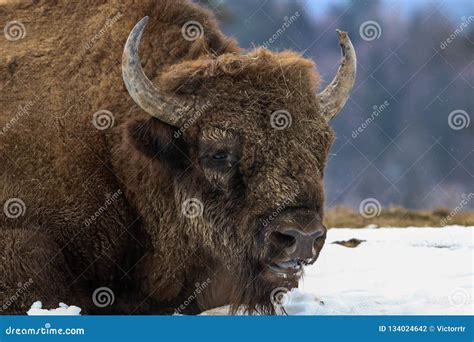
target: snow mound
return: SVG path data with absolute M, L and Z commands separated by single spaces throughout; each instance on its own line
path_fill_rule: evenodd
M 43 309 L 41 300 L 33 303 L 30 309 L 28 310 L 27 315 L 32 316 L 76 316 L 80 315 L 81 308 L 74 306 L 69 306 L 63 303 L 59 303 L 59 307 L 55 309 Z

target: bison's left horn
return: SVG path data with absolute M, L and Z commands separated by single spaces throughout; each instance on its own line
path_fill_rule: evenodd
M 125 46 L 122 58 L 122 76 L 128 92 L 135 102 L 144 110 L 151 115 L 162 121 L 174 126 L 180 126 L 183 120 L 183 113 L 191 108 L 182 101 L 179 102 L 170 96 L 164 96 L 153 84 L 146 76 L 141 66 L 138 51 L 140 40 L 145 26 L 148 20 L 148 15 L 137 23 L 130 33 Z
M 318 97 L 322 114 L 325 118 L 327 122 L 334 117 L 344 106 L 354 85 L 357 64 L 355 51 L 351 42 L 346 32 L 337 30 L 340 45 L 342 52 L 342 58 L 340 66 L 335 77 L 332 81 L 322 92 L 318 94 Z

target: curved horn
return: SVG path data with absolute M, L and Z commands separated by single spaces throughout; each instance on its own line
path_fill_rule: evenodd
M 179 126 L 182 122 L 183 116 L 177 114 L 182 114 L 184 106 L 179 104 L 174 100 L 168 96 L 163 96 L 161 93 L 146 76 L 141 66 L 140 59 L 138 53 L 138 49 L 141 37 L 149 18 L 145 15 L 134 27 L 130 33 L 126 42 L 122 58 L 122 76 L 128 92 L 132 98 L 141 108 L 154 117 L 173 126 Z
M 351 42 L 346 32 L 337 30 L 340 45 L 342 52 L 342 57 L 340 66 L 335 77 L 332 81 L 322 92 L 317 95 L 323 115 L 327 121 L 331 120 L 344 106 L 354 85 L 357 64 L 355 51 Z

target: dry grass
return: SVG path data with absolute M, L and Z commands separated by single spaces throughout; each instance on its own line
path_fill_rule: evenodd
M 461 212 L 451 216 L 451 220 L 446 220 L 450 215 L 450 209 L 441 208 L 430 211 L 418 211 L 395 207 L 383 209 L 379 215 L 373 218 L 365 218 L 359 214 L 359 212 L 349 208 L 343 207 L 336 207 L 326 211 L 325 218 L 325 223 L 328 228 L 336 228 L 341 227 L 358 228 L 365 227 L 371 224 L 383 227 L 406 227 L 410 226 L 421 227 L 440 227 L 446 225 L 453 225 L 474 226 L 474 212 Z

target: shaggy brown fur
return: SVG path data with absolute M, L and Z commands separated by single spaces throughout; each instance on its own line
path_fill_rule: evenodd
M 170 313 L 188 299 L 196 297 L 181 313 L 194 313 L 225 304 L 248 305 L 249 309 L 273 312 L 269 294 L 276 286 L 295 287 L 297 279 L 275 279 L 266 274 L 265 263 L 279 254 L 264 242 L 266 233 L 261 221 L 280 208 L 298 207 L 310 210 L 321 221 L 323 213 L 322 173 L 333 133 L 319 114 L 315 93 L 320 85 L 313 63 L 292 52 L 273 53 L 262 49 L 244 55 L 234 42 L 220 34 L 212 14 L 187 2 L 170 0 L 82 1 L 30 1 L 0 5 L 0 21 L 20 20 L 26 27 L 26 38 L 12 42 L 3 39 L 0 46 L 0 84 L 3 92 L 0 101 L 1 204 L 12 198 L 20 198 L 27 208 L 17 219 L 0 214 L 0 311 L 7 313 L 25 313 L 34 301 L 41 300 L 45 307 L 54 307 L 61 301 L 81 306 L 85 314 L 144 313 L 163 314 Z M 135 105 L 126 92 L 121 77 L 121 56 L 128 33 L 137 21 L 147 14 L 151 18 L 142 39 L 140 53 L 147 76 L 169 94 L 195 94 L 208 103 L 204 113 L 196 113 L 194 121 L 180 130 L 152 118 Z M 103 285 L 113 290 L 116 299 L 112 306 L 100 308 L 93 304 L 92 292 Z M 278 110 L 287 110 L 292 115 L 292 126 L 283 130 L 276 130 L 270 126 L 270 114 Z M 204 27 L 204 35 L 196 41 L 183 40 L 181 26 L 192 19 Z M 92 123 L 93 113 L 106 109 L 113 113 L 114 126 L 105 130 L 97 130 Z M 182 204 L 189 198 L 198 198 L 204 205 L 203 215 L 191 219 L 182 214 Z M 208 156 L 223 150 L 235 155 L 239 161 L 222 171 Z M 207 280 L 211 283 L 195 297 L 196 285 Z M 19 283 L 28 285 L 19 295 Z

